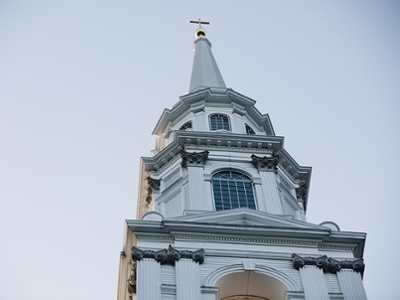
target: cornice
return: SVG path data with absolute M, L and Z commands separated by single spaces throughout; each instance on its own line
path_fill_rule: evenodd
M 174 233 L 174 239 L 184 239 L 200 241 L 212 241 L 227 242 L 246 243 L 269 244 L 284 245 L 288 245 L 307 246 L 318 247 L 319 243 L 315 241 L 297 240 L 288 239 L 280 238 L 255 238 L 243 236 L 239 236 L 235 237 L 236 236 L 208 235 L 202 235 L 188 234 Z
M 160 173 L 171 165 L 179 159 L 181 158 L 180 153 L 181 153 L 181 149 L 176 143 L 172 143 L 169 145 L 153 157 L 140 157 L 144 163 L 145 167 L 145 171 L 152 172 L 157 171 L 157 173 Z
M 203 146 L 207 146 L 228 147 L 236 149 L 254 149 L 270 151 L 278 151 L 282 149 L 284 140 L 285 137 L 265 135 L 256 135 L 240 134 L 228 132 L 212 132 L 208 131 L 204 132 L 194 131 L 177 131 L 174 137 L 174 142 L 182 147 L 186 145 Z
M 309 191 L 310 187 L 312 168 L 305 166 L 300 166 L 290 155 L 283 147 L 279 152 L 280 158 L 279 168 L 282 172 L 296 184 L 299 186 L 296 189 L 296 194 L 297 200 L 303 202 L 304 210 L 305 211 L 307 210 L 308 198 Z
M 291 244 L 316 245 L 321 248 L 328 249 L 338 249 L 348 251 L 353 251 L 354 255 L 358 257 L 362 256 L 365 243 L 365 233 L 353 232 L 336 232 L 329 229 L 303 228 L 268 226 L 262 226 L 243 224 L 229 224 L 207 223 L 184 222 L 165 220 L 159 222 L 151 221 L 141 221 L 127 220 L 128 227 L 132 230 L 139 239 L 154 239 L 167 240 L 167 235 L 173 239 L 180 238 L 197 240 L 202 239 L 212 241 L 229 241 L 246 242 Z
M 274 151 L 271 149 L 248 148 L 240 147 L 241 148 L 236 147 L 222 146 L 216 146 L 196 145 L 191 144 L 189 145 L 185 145 L 185 148 L 196 149 L 201 149 L 214 150 L 219 151 L 217 150 L 224 151 L 232 151 L 250 153 L 254 153 L 267 154 L 271 155 Z
M 204 149 L 204 153 L 208 149 L 230 150 L 233 151 L 261 153 L 269 154 L 277 151 L 282 148 L 284 138 L 276 136 L 256 135 L 250 135 L 229 133 L 182 131 L 177 131 L 174 137 L 174 141 L 162 150 L 153 157 L 142 157 L 147 172 L 156 171 L 158 174 L 164 170 L 177 160 L 181 158 L 180 152 L 187 147 L 198 147 Z
M 166 131 L 170 123 L 181 116 L 182 114 L 190 112 L 193 108 L 204 105 L 205 106 L 209 105 L 214 106 L 216 104 L 220 106 L 226 104 L 231 105 L 233 110 L 238 107 L 243 107 L 243 110 L 239 111 L 243 114 L 249 115 L 256 123 L 261 125 L 267 134 L 271 135 L 275 135 L 273 127 L 268 114 L 261 114 L 255 106 L 256 101 L 229 88 L 205 88 L 179 97 L 179 101 L 170 109 L 165 109 L 162 114 L 155 127 L 152 134 L 156 135 L 160 135 L 161 133 Z

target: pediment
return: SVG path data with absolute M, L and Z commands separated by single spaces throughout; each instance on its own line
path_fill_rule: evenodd
M 280 215 L 276 215 L 245 208 L 231 210 L 214 212 L 205 212 L 194 215 L 178 217 L 168 220 L 199 223 L 206 224 L 225 225 L 234 225 L 255 226 L 279 228 L 292 228 L 315 229 L 326 229 L 325 227 L 294 219 L 290 216 Z

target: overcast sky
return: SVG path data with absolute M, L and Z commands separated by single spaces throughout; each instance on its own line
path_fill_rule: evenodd
M 336 222 L 342 230 L 367 232 L 364 284 L 370 299 L 398 300 L 398 258 L 400 219 L 399 189 L 400 139 L 400 1 L 81 1 L 22 1 L 0 1 L 0 300 L 67 300 L 116 299 L 119 256 L 122 244 L 124 219 L 135 218 L 140 156 L 149 156 L 155 144 L 151 133 L 164 108 L 171 108 L 188 90 L 193 55 L 192 46 L 196 27 L 188 22 L 199 17 L 212 23 L 207 28 L 214 54 L 227 86 L 257 101 L 257 108 L 263 113 L 269 113 L 277 135 L 285 136 L 285 148 L 300 165 L 313 167 L 307 219 L 316 224 L 329 220 Z

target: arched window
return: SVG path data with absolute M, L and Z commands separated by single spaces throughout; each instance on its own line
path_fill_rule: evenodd
M 185 130 L 192 129 L 192 123 L 193 122 L 189 121 L 185 123 L 179 128 L 179 130 L 183 130 L 183 131 Z
M 218 130 L 222 129 L 224 130 L 231 131 L 229 120 L 229 119 L 226 115 L 220 114 L 215 114 L 210 116 L 210 130 Z
M 256 209 L 253 190 L 252 183 L 251 179 L 243 174 L 233 171 L 222 171 L 217 173 L 212 176 L 212 181 L 215 205 L 217 211 L 225 210 L 229 210 L 237 208 L 245 208 Z
M 256 134 L 254 130 L 247 124 L 245 123 L 246 134 L 254 135 Z

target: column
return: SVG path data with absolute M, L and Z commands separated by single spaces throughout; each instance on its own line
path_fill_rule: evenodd
M 161 300 L 161 272 L 160 263 L 152 258 L 144 258 L 137 262 L 137 300 Z
M 337 274 L 338 279 L 339 283 L 344 299 L 345 300 L 366 300 L 367 298 L 363 285 L 360 273 L 355 271 L 352 269 L 341 269 Z
M 310 300 L 328 300 L 330 299 L 327 288 L 324 275 L 322 270 L 316 266 L 310 265 L 305 265 L 298 270 L 300 270 L 301 278 L 305 295 L 305 299 Z
M 200 281 L 200 277 L 199 264 L 192 259 L 187 259 L 181 258 L 180 260 L 176 261 L 175 265 L 176 271 L 176 286 L 177 300 L 201 300 Z M 147 299 L 153 299 L 152 297 Z

